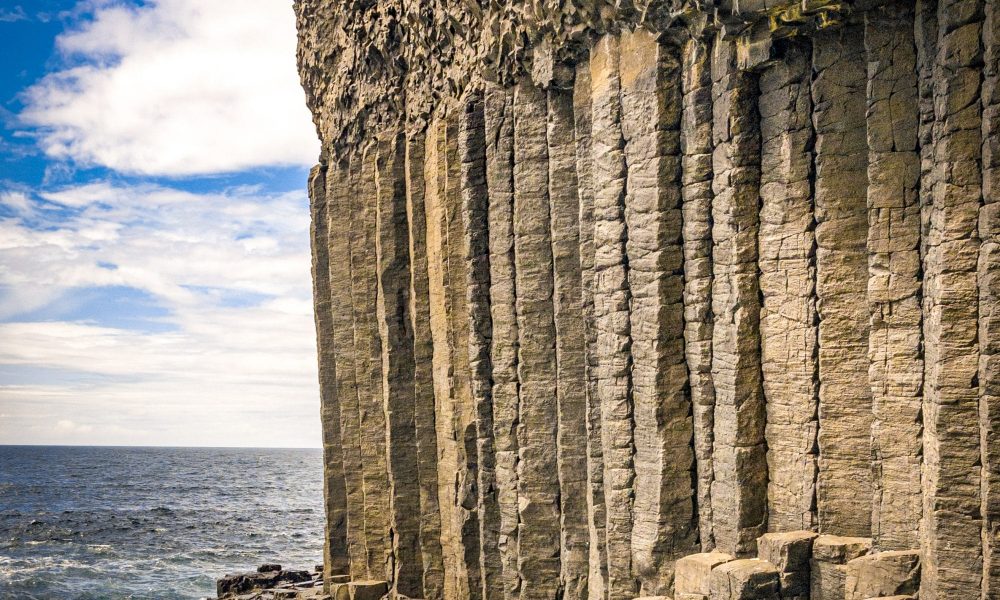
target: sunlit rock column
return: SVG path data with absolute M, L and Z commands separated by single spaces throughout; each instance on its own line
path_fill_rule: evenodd
M 712 500 L 715 542 L 718 550 L 742 557 L 755 553 L 756 539 L 767 529 L 767 470 L 764 439 L 765 411 L 760 358 L 760 290 L 757 276 L 760 166 L 760 135 L 757 105 L 758 88 L 756 76 L 737 69 L 735 43 L 720 37 L 714 42 L 712 53 L 713 104 L 713 266 L 712 307 L 714 315 L 712 372 L 716 393 L 714 428 Z
M 851 24 L 839 30 L 818 33 L 813 40 L 813 122 L 816 135 L 814 188 L 817 254 L 817 310 L 819 317 L 819 405 L 817 511 L 820 531 L 855 536 L 870 534 L 870 510 L 859 510 L 857 503 L 871 497 L 871 389 L 868 379 L 868 309 L 866 104 L 865 95 L 866 66 L 863 26 Z
M 620 103 L 619 41 L 614 36 L 606 35 L 597 42 L 590 54 L 594 204 L 594 276 L 595 370 L 597 399 L 601 412 L 601 435 L 604 470 L 603 484 L 605 500 L 608 585 L 607 596 L 612 600 L 632 598 L 637 590 L 632 574 L 631 536 L 633 487 L 634 483 L 631 386 L 631 343 L 629 319 L 630 296 L 626 252 L 627 234 L 624 211 L 626 165 L 624 160 Z
M 812 191 L 813 146 L 810 48 L 802 43 L 788 43 L 776 64 L 766 67 L 759 77 L 760 95 L 761 164 L 759 253 L 760 287 L 763 298 L 760 326 L 763 387 L 766 400 L 768 463 L 768 527 L 770 531 L 810 530 L 816 525 L 815 502 L 817 411 L 818 392 L 815 224 Z
M 416 447 L 420 510 L 420 555 L 423 563 L 422 578 L 423 597 L 428 600 L 442 598 L 444 573 L 441 540 L 441 516 L 438 492 L 438 467 L 433 369 L 433 350 L 429 299 L 427 225 L 425 212 L 424 147 L 424 135 L 409 135 L 406 144 L 405 170 L 406 184 L 406 207 L 409 247 L 410 271 L 410 312 L 413 341 L 414 371 L 414 394 L 413 423 Z
M 912 10 L 899 1 L 867 15 L 865 40 L 868 58 L 867 86 L 868 194 L 868 251 L 869 271 L 868 294 L 871 312 L 869 351 L 874 420 L 872 426 L 873 489 L 872 536 L 879 550 L 902 550 L 916 548 L 920 511 L 920 478 L 922 424 L 921 409 L 923 370 L 920 293 L 920 235 L 918 127 L 919 115 L 915 48 L 912 41 Z
M 589 554 L 587 451 L 587 401 L 585 341 L 580 250 L 580 200 L 577 177 L 573 87 L 573 68 L 559 64 L 547 91 L 548 119 L 547 129 L 548 185 L 552 255 L 554 324 L 556 333 L 558 428 L 557 436 L 560 495 L 560 577 L 563 597 L 569 600 L 585 600 L 588 594 Z
M 518 547 L 518 566 L 521 582 L 520 598 L 527 599 L 555 597 L 560 584 L 560 521 L 557 432 L 558 424 L 557 391 L 557 365 L 553 353 L 556 343 L 553 301 L 552 246 L 551 242 L 547 143 L 546 139 L 547 107 L 545 92 L 526 77 L 515 87 L 513 103 L 514 125 L 514 171 L 513 230 L 518 338 L 518 377 L 520 384 L 520 409 L 517 430 L 518 452 L 518 477 L 517 482 L 519 517 Z
M 642 595 L 664 595 L 672 589 L 674 560 L 694 551 L 695 537 L 691 408 L 684 357 L 683 289 L 683 260 L 681 202 L 680 119 L 681 115 L 680 47 L 673 43 L 660 44 L 652 33 L 641 29 L 620 36 L 621 125 L 627 169 L 624 212 L 627 234 L 628 283 L 632 297 L 629 315 L 632 341 L 632 386 L 635 483 L 632 534 L 633 577 L 638 578 Z
M 333 314 L 331 306 L 329 228 L 325 166 L 317 165 L 311 170 L 308 184 L 311 212 L 311 239 L 313 292 L 315 300 L 315 315 L 324 465 L 324 501 L 326 524 L 324 539 L 324 581 L 328 583 L 331 575 L 346 572 L 349 567 L 346 531 L 347 523 L 346 519 L 347 501 L 343 465 L 342 439 L 340 433 L 340 414 L 335 359 Z
M 713 316 L 711 304 L 713 252 L 711 215 L 713 170 L 712 161 L 712 89 L 710 56 L 711 40 L 689 39 L 683 46 L 682 62 L 683 108 L 681 124 L 683 224 L 684 264 L 684 339 L 692 408 L 694 454 L 697 464 L 697 487 L 698 525 L 701 548 L 706 552 L 714 549 L 714 542 L 711 488 L 714 477 L 713 460 L 715 388 L 712 379 L 712 346 Z
M 983 2 L 974 0 L 941 0 L 938 5 L 937 59 L 934 64 L 934 173 L 930 193 L 931 209 L 926 253 L 923 266 L 925 281 L 925 345 L 923 521 L 921 597 L 931 600 L 956 597 L 981 587 L 982 536 L 978 366 L 979 362 L 977 268 L 980 242 L 977 227 L 982 199 L 982 127 L 980 93 L 983 60 L 982 41 Z
M 375 250 L 377 283 L 376 315 L 381 342 L 382 404 L 386 422 L 386 432 L 390 535 L 391 548 L 390 579 L 394 593 L 412 597 L 423 593 L 419 518 L 420 504 L 417 452 L 414 422 L 415 375 L 414 344 L 409 294 L 411 285 L 405 180 L 405 136 L 396 133 L 379 140 L 376 149 L 376 196 L 375 200 L 376 224 Z
M 519 516 L 517 496 L 517 463 L 518 459 L 516 430 L 519 410 L 518 355 L 518 334 L 515 303 L 516 295 L 513 233 L 513 92 L 491 85 L 486 88 L 484 110 L 486 137 L 486 175 L 489 203 L 488 216 L 490 263 L 490 306 L 492 321 L 491 359 L 493 371 L 492 406 L 495 452 L 495 483 L 499 516 L 498 542 L 504 597 L 510 600 L 518 597 L 520 589 L 520 576 L 517 569 Z
M 983 102 L 982 129 L 983 204 L 979 216 L 979 234 L 982 240 L 978 264 L 980 361 L 979 368 L 982 461 L 983 552 L 984 567 L 983 596 L 987 598 L 1000 594 L 1000 201 L 1000 95 L 1000 8 L 994 2 L 986 5 L 983 31 L 984 67 L 981 97 Z

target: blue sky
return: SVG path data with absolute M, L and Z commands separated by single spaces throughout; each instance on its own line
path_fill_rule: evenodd
M 319 433 L 305 179 L 320 149 L 296 74 L 294 16 L 289 2 L 267 0 L 160 0 L 143 2 L 114 0 L 0 0 L 0 285 L 0 444 L 62 444 L 319 446 Z

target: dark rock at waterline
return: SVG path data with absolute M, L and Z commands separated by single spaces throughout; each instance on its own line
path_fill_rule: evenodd
M 283 570 L 280 565 L 266 564 L 258 568 L 257 572 L 250 572 L 234 574 L 228 574 L 217 581 L 217 598 L 231 598 L 256 591 L 291 584 L 299 584 L 313 581 L 313 575 L 304 570 Z

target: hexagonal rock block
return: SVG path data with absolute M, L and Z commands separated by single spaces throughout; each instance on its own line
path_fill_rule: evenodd
M 678 560 L 675 564 L 675 600 L 696 600 L 692 598 L 682 598 L 684 594 L 707 598 L 710 592 L 710 578 L 712 570 L 719 565 L 731 561 L 735 558 L 723 552 L 714 551 L 707 553 L 699 553 L 686 556 Z
M 813 539 L 812 552 L 812 559 L 837 564 L 844 564 L 849 561 L 869 553 L 873 544 L 870 538 L 827 535 L 820 535 Z
M 361 580 L 340 584 L 332 584 L 330 587 L 330 596 L 335 600 L 379 600 L 388 593 L 388 587 L 386 581 L 365 580 Z
M 846 587 L 846 568 L 845 563 L 869 552 L 871 547 L 871 539 L 867 538 L 821 535 L 813 539 L 812 556 L 810 567 L 810 600 L 844 600 Z
M 347 574 L 338 574 L 329 576 L 329 584 L 342 584 L 347 583 L 351 581 L 351 576 Z
M 920 551 L 911 550 L 909 551 L 888 551 L 871 554 L 850 560 L 846 566 L 845 600 L 859 600 L 903 594 L 915 593 L 919 590 L 920 578 Z
M 710 581 L 710 600 L 778 600 L 779 571 L 772 563 L 758 559 L 742 559 L 723 563 L 712 570 Z
M 810 531 L 794 531 L 790 532 L 769 533 L 758 538 L 758 558 L 772 563 L 779 569 L 780 597 L 786 599 L 808 596 L 810 584 L 810 565 L 813 541 L 819 535 Z

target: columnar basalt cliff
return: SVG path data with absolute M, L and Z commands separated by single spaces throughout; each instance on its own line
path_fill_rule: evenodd
M 458 600 L 558 599 L 621 600 L 649 596 L 695 599 L 918 597 L 924 600 L 1000 598 L 1000 92 L 1000 5 L 994 0 L 391 0 L 297 0 L 300 72 L 324 151 L 310 177 L 314 284 L 326 475 L 326 583 L 361 599 L 383 580 L 394 597 Z

